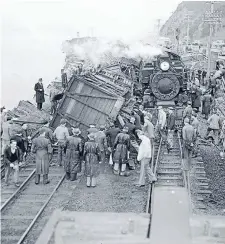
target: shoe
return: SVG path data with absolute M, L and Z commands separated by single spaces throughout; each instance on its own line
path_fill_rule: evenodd
M 144 187 L 146 185 L 137 184 L 134 186 L 139 187 Z
M 51 182 L 48 180 L 43 183 L 45 184 L 49 184 Z
M 17 183 L 15 183 L 16 188 L 17 187 L 19 187 L 21 186 Z

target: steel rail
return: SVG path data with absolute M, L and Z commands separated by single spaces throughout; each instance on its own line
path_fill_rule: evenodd
M 150 185 L 148 192 L 148 198 L 147 202 L 146 213 L 148 213 L 150 214 L 149 225 L 148 224 L 147 238 L 150 238 L 151 226 L 152 222 L 153 206 L 154 192 L 154 188 L 155 182 L 153 182 Z M 152 167 L 152 170 L 153 172 L 156 176 L 156 173 L 158 165 L 159 158 L 162 144 L 162 138 L 161 136 L 158 149 L 157 156 L 155 162 L 155 166 L 153 160 L 155 159 L 153 158 L 152 163 L 153 166 L 154 164 L 154 172 Z M 155 147 L 153 147 L 154 149 L 153 155 L 154 157 L 155 149 L 154 151 Z
M 35 168 L 31 173 L 26 179 L 20 186 L 11 196 L 1 207 L 0 209 L 1 213 L 5 208 L 17 195 L 24 187 L 29 181 L 33 176 L 35 174 L 36 170 Z
M 65 174 L 64 174 L 54 189 L 51 194 L 46 201 L 39 211 L 36 215 L 31 223 L 21 237 L 17 243 L 18 244 L 22 244 L 28 233 L 29 233 L 33 226 L 36 222 L 46 207 L 49 202 L 53 196 L 54 194 L 60 186 L 62 183 L 65 177 Z

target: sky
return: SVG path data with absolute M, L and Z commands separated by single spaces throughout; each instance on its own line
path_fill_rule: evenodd
M 1 103 L 10 109 L 18 104 L 19 100 L 28 100 L 32 98 L 34 94 L 33 87 L 38 78 L 42 77 L 46 86 L 54 78 L 60 75 L 60 70 L 64 63 L 64 57 L 61 51 L 61 45 L 63 41 L 76 37 L 78 31 L 81 36 L 93 35 L 94 36 L 104 36 L 119 39 L 123 38 L 128 40 L 139 39 L 154 31 L 155 24 L 157 19 L 162 19 L 162 23 L 166 21 L 181 1 L 177 0 L 72 0 L 5 0 L 1 1 L 2 16 L 1 37 L 1 58 L 2 63 L 1 68 L 1 86 L 2 99 Z

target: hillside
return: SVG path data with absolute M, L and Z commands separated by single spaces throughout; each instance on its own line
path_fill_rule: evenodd
M 184 1 L 179 4 L 177 8 L 171 16 L 162 27 L 160 32 L 161 36 L 166 36 L 171 38 L 172 41 L 176 38 L 174 33 L 176 28 L 180 28 L 180 39 L 182 40 L 187 34 L 187 19 L 186 17 L 188 13 L 191 15 L 189 24 L 190 28 L 189 32 L 190 40 L 201 40 L 205 43 L 207 42 L 209 34 L 209 24 L 203 21 L 205 11 L 210 10 L 210 5 L 205 1 Z M 221 39 L 225 39 L 225 1 L 221 1 L 214 4 L 214 11 L 221 11 L 221 17 L 222 15 L 221 23 L 214 25 L 213 40 Z

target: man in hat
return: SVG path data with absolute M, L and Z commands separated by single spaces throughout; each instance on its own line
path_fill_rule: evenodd
M 83 150 L 83 147 L 81 138 L 79 136 L 81 133 L 82 132 L 78 129 L 80 128 L 74 128 L 73 127 L 72 132 L 73 135 L 68 137 L 66 144 L 66 149 L 65 166 L 66 178 L 71 180 L 72 181 L 77 180 L 77 173 L 80 173 L 81 171 L 81 166 Z
M 145 186 L 145 176 L 147 176 L 149 182 L 147 183 L 150 183 L 157 180 L 150 167 L 150 162 L 152 155 L 152 146 L 149 138 L 146 136 L 144 134 L 141 130 L 138 134 L 138 136 L 141 141 L 141 143 L 139 147 L 138 152 L 137 160 L 141 162 L 141 167 L 139 181 L 137 185 L 138 186 L 140 187 Z
M 64 71 L 64 69 L 61 69 L 61 73 L 62 87 L 65 88 L 68 86 L 67 75 Z
M 136 129 L 140 129 L 141 131 L 141 121 L 140 117 L 138 113 L 138 109 L 136 108 L 134 108 L 134 112 L 133 110 L 131 114 L 135 119 L 135 122 L 134 123 L 136 127 Z
M 144 117 L 144 122 L 145 122 L 143 127 L 143 131 L 144 135 L 148 137 L 150 140 L 152 147 L 153 145 L 155 136 L 154 127 L 154 126 L 151 121 L 151 117 L 147 116 Z
M 56 128 L 53 134 L 53 136 L 57 139 L 58 145 L 58 162 L 59 166 L 62 166 L 63 154 L 65 154 L 66 148 L 66 142 L 69 136 L 69 132 L 67 126 L 66 128 L 66 123 L 67 123 L 66 119 L 61 119 L 60 121 L 60 125 Z
M 184 121 L 184 126 L 182 130 L 183 144 L 183 153 L 184 161 L 183 170 L 187 171 L 190 170 L 191 162 L 191 156 L 193 149 L 195 137 L 195 131 L 192 125 L 190 125 L 190 121 L 189 118 L 185 118 Z
M 85 160 L 85 173 L 87 178 L 87 182 L 86 183 L 87 187 L 95 187 L 97 182 L 96 183 L 96 178 L 99 174 L 100 170 L 99 164 L 101 164 L 101 159 L 99 146 L 95 141 L 95 135 L 94 133 L 90 133 L 89 135 L 88 133 L 88 140 L 84 145 L 84 151 L 83 155 Z
M 89 129 L 87 129 L 87 133 L 89 134 L 93 133 L 97 133 L 98 132 L 98 128 L 97 130 L 95 123 L 94 125 L 93 123 L 89 125 Z
M 118 174 L 122 176 L 125 176 L 126 174 L 126 167 L 127 161 L 129 157 L 130 151 L 130 137 L 128 134 L 128 128 L 126 127 L 124 127 L 122 131 L 117 136 L 115 140 L 114 147 L 115 152 L 114 153 L 114 174 Z
M 55 114 L 57 107 L 57 99 L 56 101 L 55 96 L 58 94 L 57 90 L 52 87 L 51 87 L 49 95 L 50 100 L 51 104 L 51 108 L 50 115 L 51 115 Z
M 161 136 L 163 140 L 164 142 L 166 138 L 165 132 L 166 122 L 166 114 L 161 105 L 160 107 L 159 105 L 158 110 L 158 116 L 157 125 L 156 125 Z
M 183 119 L 188 118 L 190 121 L 192 114 L 193 110 L 191 104 L 192 106 L 192 102 L 190 101 L 188 101 L 188 105 L 187 106 L 184 110 L 183 115 Z
M 104 125 L 100 125 L 100 129 L 97 133 L 96 131 L 95 137 L 95 141 L 98 143 L 99 147 L 101 156 L 101 162 L 104 163 L 105 163 L 106 159 L 106 155 L 108 147 L 107 146 L 107 140 L 105 132 L 105 127 Z
M 213 113 L 209 118 L 207 122 L 208 122 L 209 126 L 208 126 L 206 138 L 207 138 L 210 132 L 212 131 L 212 134 L 214 139 L 215 145 L 219 145 L 218 144 L 219 139 L 218 141 L 219 132 L 221 124 L 221 119 L 219 115 L 218 110 L 217 112 L 213 111 Z
M 150 105 L 151 100 L 150 91 L 151 90 L 147 89 L 144 91 L 143 102 L 143 104 L 144 108 L 148 108 Z
M 32 137 L 32 139 L 39 135 L 41 130 L 44 130 L 45 131 L 45 135 L 47 139 L 49 139 L 52 144 L 53 144 L 54 140 L 53 132 L 51 128 L 48 126 L 50 126 L 50 122 L 49 121 L 45 121 L 43 126 L 39 129 L 37 131 Z
M 39 78 L 38 83 L 36 83 L 34 89 L 36 93 L 36 99 L 37 107 L 40 111 L 42 109 L 42 105 L 45 101 L 44 93 L 44 89 L 42 81 L 42 78 Z
M 50 155 L 51 155 L 53 150 L 51 144 L 50 140 L 45 137 L 45 132 L 44 130 L 40 130 L 40 135 L 39 137 L 34 139 L 33 142 L 31 150 L 33 154 L 34 153 L 35 153 L 36 159 L 36 171 L 35 184 L 39 184 L 40 182 L 40 175 L 43 174 L 43 182 L 44 184 L 48 184 L 50 181 L 48 180 L 49 168 L 49 161 Z
M 173 147 L 173 139 L 175 127 L 175 119 L 174 108 L 172 107 L 168 107 L 168 111 L 167 126 L 167 146 L 168 154 Z
M 5 175 L 5 181 L 6 185 L 8 185 L 9 177 L 12 171 L 13 171 L 14 177 L 14 183 L 16 187 L 19 187 L 18 180 L 19 182 L 19 167 L 22 161 L 20 150 L 17 146 L 17 142 L 14 140 L 10 140 L 10 144 L 4 150 L 4 157 Z
M 205 92 L 205 93 L 202 99 L 202 114 L 206 115 L 205 116 L 205 120 L 206 118 L 207 120 L 210 113 L 211 104 L 213 100 L 212 101 L 212 97 L 211 94 L 209 92 Z

